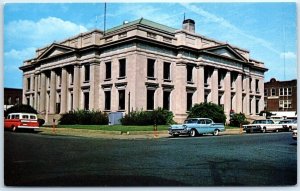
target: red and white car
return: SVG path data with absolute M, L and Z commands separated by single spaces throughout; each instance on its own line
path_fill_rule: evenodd
M 4 121 L 4 127 L 5 129 L 9 129 L 13 131 L 15 131 L 18 129 L 30 129 L 35 130 L 33 129 L 38 129 L 39 127 L 38 119 L 36 114 L 28 113 L 10 113 Z

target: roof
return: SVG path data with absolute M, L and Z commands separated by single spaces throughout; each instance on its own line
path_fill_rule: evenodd
M 179 30 L 168 26 L 151 21 L 143 18 L 140 18 L 140 19 L 117 26 L 107 30 L 106 29 L 105 33 L 115 32 L 114 31 L 121 29 L 125 27 L 131 26 L 139 24 L 144 25 L 155 28 L 171 33 L 175 33 L 176 30 Z

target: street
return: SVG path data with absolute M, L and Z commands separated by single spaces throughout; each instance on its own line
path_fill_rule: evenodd
M 225 136 L 215 136 L 187 137 L 152 139 L 118 140 L 109 139 L 43 135 L 36 133 L 14 133 L 5 131 L 4 136 L 4 173 L 5 185 L 10 186 L 275 186 L 279 185 L 286 186 L 295 185 L 297 181 L 297 142 L 291 139 L 291 132 L 277 133 L 263 133 Z

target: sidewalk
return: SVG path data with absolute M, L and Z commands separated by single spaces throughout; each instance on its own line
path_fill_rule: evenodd
M 170 137 L 170 136 L 167 131 L 159 131 L 155 132 L 151 131 L 132 131 L 125 133 L 120 132 L 122 131 L 114 131 L 92 130 L 80 129 L 62 128 L 58 128 L 54 129 L 50 127 L 42 127 L 38 129 L 39 133 L 40 134 L 58 136 L 56 135 L 71 136 L 88 137 L 95 138 L 116 139 L 146 139 L 165 138 Z M 244 133 L 239 129 L 229 129 L 223 132 L 220 132 L 220 135 L 238 135 Z

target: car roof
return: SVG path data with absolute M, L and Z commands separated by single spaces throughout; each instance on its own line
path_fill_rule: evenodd
M 26 115 L 37 115 L 33 113 L 11 113 L 7 115 L 21 115 L 19 114 Z

